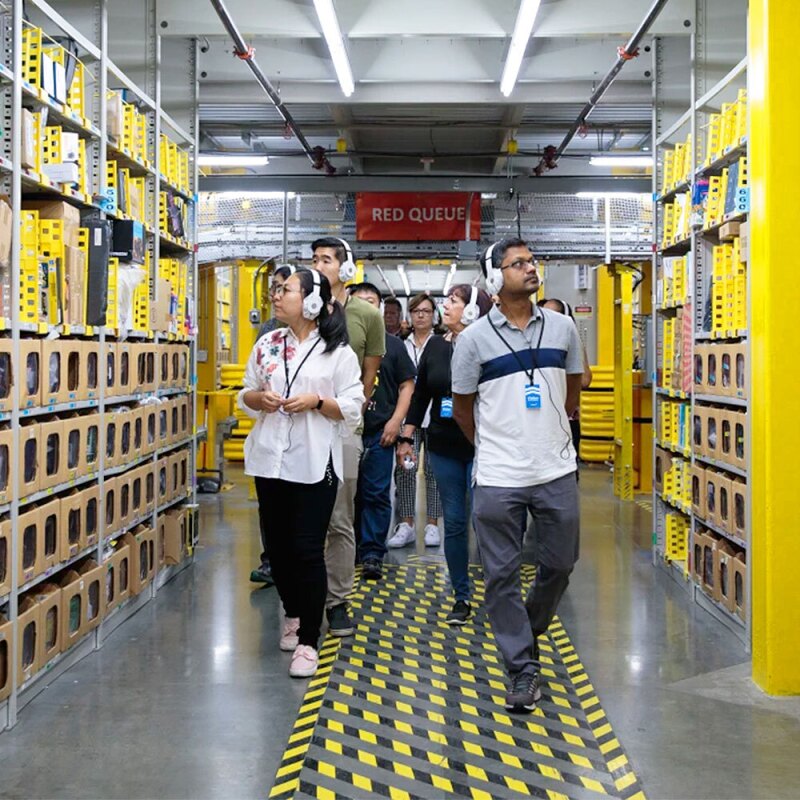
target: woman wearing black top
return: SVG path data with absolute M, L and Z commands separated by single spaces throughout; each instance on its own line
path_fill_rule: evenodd
M 413 433 L 422 424 L 429 402 L 431 407 L 427 452 L 439 489 L 443 510 L 445 537 L 444 548 L 455 599 L 454 607 L 446 620 L 450 625 L 464 625 L 471 615 L 471 594 L 468 572 L 468 524 L 470 512 L 471 479 L 474 448 L 464 436 L 452 416 L 451 363 L 454 342 L 459 333 L 469 324 L 487 313 L 492 305 L 490 296 L 483 290 L 463 284 L 452 288 L 444 304 L 443 321 L 449 332 L 443 336 L 435 336 L 428 344 L 419 362 L 415 390 L 397 451 L 398 463 L 402 465 L 405 458 L 414 458 Z

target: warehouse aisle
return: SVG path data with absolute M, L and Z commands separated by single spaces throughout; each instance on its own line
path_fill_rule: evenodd
M 436 559 L 421 551 L 408 565 L 392 570 L 384 588 L 371 587 L 371 618 L 341 653 L 326 651 L 335 681 L 322 674 L 312 691 L 322 710 L 319 731 L 338 743 L 328 749 L 330 763 L 341 770 L 330 776 L 330 767 L 317 768 L 320 740 L 277 783 L 302 772 L 303 788 L 313 797 L 319 785 L 337 786 L 351 797 L 367 796 L 346 766 L 360 761 L 344 738 L 364 727 L 364 703 L 382 702 L 389 717 L 402 721 L 400 703 L 427 708 L 428 700 L 464 732 L 464 742 L 477 736 L 470 750 L 459 743 L 449 779 L 454 792 L 482 785 L 488 796 L 506 796 L 524 770 L 526 790 L 544 796 L 591 797 L 599 791 L 629 797 L 640 789 L 633 776 L 619 791 L 614 782 L 632 768 L 648 797 L 792 797 L 800 784 L 796 742 L 800 736 L 800 700 L 759 700 L 754 706 L 743 677 L 747 659 L 735 639 L 687 599 L 683 589 L 650 566 L 650 514 L 635 504 L 621 505 L 611 498 L 608 474 L 590 470 L 582 478 L 584 537 L 581 563 L 561 608 L 564 631 L 554 632 L 551 698 L 559 692 L 554 685 L 563 685 L 562 701 L 544 707 L 546 720 L 529 717 L 504 741 L 489 700 L 498 688 L 469 680 L 492 672 L 492 643 L 476 625 L 474 641 L 452 643 L 461 650 L 458 675 L 449 677 L 439 700 L 426 699 L 424 703 L 399 687 L 414 664 L 404 666 L 399 675 L 383 675 L 385 686 L 371 684 L 379 699 L 366 697 L 364 678 L 374 677 L 366 656 L 384 650 L 392 655 L 390 668 L 406 659 L 423 661 L 430 642 L 445 642 L 449 631 L 432 620 L 440 577 Z M 307 684 L 286 676 L 287 658 L 277 650 L 278 612 L 274 589 L 254 589 L 246 580 L 259 552 L 255 508 L 242 485 L 223 495 L 202 498 L 202 540 L 195 567 L 182 574 L 108 641 L 103 651 L 89 657 L 59 680 L 58 695 L 46 691 L 23 711 L 16 729 L 0 736 L 0 798 L 266 798 L 292 735 L 290 751 L 311 740 L 302 732 L 316 709 L 307 704 L 297 719 Z M 431 615 L 414 624 L 423 656 L 394 651 L 395 624 L 405 623 L 406 615 L 393 616 L 414 590 L 422 598 L 415 613 Z M 360 749 L 367 752 L 394 746 L 400 764 L 426 755 L 412 747 L 409 755 L 402 727 L 380 727 L 374 743 L 361 740 Z M 558 704 L 563 710 L 555 726 L 561 738 L 558 748 L 545 738 L 538 738 L 537 722 L 551 734 Z M 581 755 L 565 732 L 584 741 L 590 766 L 568 755 Z M 448 789 L 430 779 L 422 795 L 439 799 Z M 725 762 L 726 770 L 712 773 L 706 769 L 711 752 Z M 578 712 L 576 698 L 600 698 L 590 709 Z M 333 705 L 333 692 L 350 697 L 351 708 Z M 477 697 L 454 691 L 454 685 L 468 687 Z M 372 792 L 384 790 L 374 771 Z M 521 745 L 531 756 L 514 762 Z M 615 760 L 625 750 L 631 766 Z M 602 706 L 608 721 L 592 715 Z M 498 747 L 486 746 L 490 732 Z

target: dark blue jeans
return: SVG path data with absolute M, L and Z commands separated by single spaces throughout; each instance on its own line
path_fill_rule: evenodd
M 445 536 L 444 549 L 452 586 L 456 600 L 469 601 L 471 596 L 468 568 L 469 551 L 468 546 L 468 526 L 470 515 L 472 489 L 471 485 L 472 461 L 466 461 L 441 455 L 429 451 L 427 455 L 430 461 L 438 486 L 443 509 L 444 531 Z
M 386 553 L 386 540 L 391 522 L 391 482 L 395 461 L 395 448 L 380 446 L 381 432 L 363 436 L 364 450 L 360 466 L 358 486 L 358 504 L 360 512 L 360 533 L 359 556 L 361 561 L 367 558 L 375 558 L 382 560 Z

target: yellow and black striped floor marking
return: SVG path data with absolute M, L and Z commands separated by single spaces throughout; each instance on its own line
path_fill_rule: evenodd
M 320 670 L 311 680 L 269 798 L 315 798 L 322 800 L 386 797 L 394 799 L 462 797 L 485 800 L 531 796 L 548 800 L 589 800 L 600 796 L 644 800 L 644 792 L 622 747 L 614 733 L 585 670 L 559 619 L 540 642 L 543 698 L 533 715 L 511 716 L 503 709 L 506 676 L 482 605 L 483 585 L 479 568 L 472 568 L 476 613 L 468 625 L 452 630 L 444 621 L 450 598 L 447 574 L 440 564 L 419 562 L 386 567 L 382 582 L 361 582 L 352 599 L 353 616 L 358 623 L 354 637 L 326 640 L 320 652 Z M 533 568 L 522 569 L 525 582 L 532 580 Z

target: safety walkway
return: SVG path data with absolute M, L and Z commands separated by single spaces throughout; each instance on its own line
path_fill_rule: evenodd
M 444 623 L 449 586 L 441 559 L 411 558 L 406 566 L 386 566 L 383 581 L 358 583 L 352 602 L 358 625 L 353 638 L 327 639 L 322 646 L 319 673 L 310 681 L 269 798 L 346 798 L 387 797 L 397 800 L 454 796 L 484 800 L 529 796 L 554 800 L 588 800 L 595 797 L 644 798 L 644 792 L 562 624 L 556 619 L 541 647 L 543 697 L 533 715 L 513 716 L 504 711 L 505 675 L 483 605 L 483 583 L 480 568 L 472 567 L 476 612 L 469 624 L 458 629 Z M 526 585 L 533 577 L 533 567 L 523 567 Z

